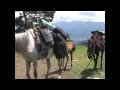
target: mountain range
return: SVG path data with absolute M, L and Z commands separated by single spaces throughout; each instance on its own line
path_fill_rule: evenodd
M 95 31 L 96 30 L 105 32 L 105 22 L 98 22 L 84 21 L 73 21 L 69 22 L 62 21 L 58 22 L 52 24 L 59 27 L 60 27 L 66 32 L 70 34 L 72 40 L 76 42 L 78 41 L 87 40 L 91 35 L 91 31 Z

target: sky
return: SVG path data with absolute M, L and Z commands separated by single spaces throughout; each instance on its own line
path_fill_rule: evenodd
M 75 21 L 86 21 L 101 22 L 105 22 L 105 11 L 56 11 L 54 15 L 54 18 L 52 23 L 58 22 L 61 21 L 68 21 L 66 22 Z
M 54 15 L 54 18 L 52 22 L 53 23 L 61 21 L 67 21 L 65 22 L 76 21 L 86 21 L 101 22 L 105 22 L 105 11 L 56 11 Z M 19 12 L 15 12 L 15 17 L 19 17 L 20 12 L 19 14 Z M 21 12 L 22 14 L 22 11 Z

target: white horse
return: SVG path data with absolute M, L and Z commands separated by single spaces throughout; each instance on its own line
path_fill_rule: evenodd
M 43 52 L 39 51 L 42 52 L 40 53 L 39 54 L 36 47 L 34 38 L 35 38 L 34 30 L 32 29 L 30 29 L 25 32 L 19 33 L 15 33 L 15 51 L 19 53 L 25 58 L 26 62 L 26 75 L 28 79 L 32 78 L 30 77 L 30 73 L 29 73 L 30 71 L 31 63 L 33 63 L 34 71 L 34 76 L 36 80 L 37 78 L 37 60 L 40 59 L 38 60 L 42 59 L 46 59 L 47 63 L 47 71 L 46 78 L 48 78 L 48 76 L 51 64 L 50 61 L 50 57 L 54 55 L 53 47 L 52 47 L 49 45 L 47 45 L 48 53 L 46 56 L 43 56 L 43 54 L 41 54 Z M 48 34 L 51 35 L 53 34 Z

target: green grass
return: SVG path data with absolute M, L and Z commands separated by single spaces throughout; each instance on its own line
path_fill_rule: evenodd
M 86 67 L 90 61 L 87 56 L 87 47 L 85 46 L 78 46 L 77 45 L 76 50 L 73 55 L 73 59 L 77 60 L 75 61 L 73 61 L 73 66 L 72 70 L 69 71 L 71 72 L 67 72 L 63 73 L 63 74 L 65 78 L 69 78 L 73 79 L 71 78 L 77 79 L 81 78 L 85 79 L 87 77 L 94 77 L 105 78 L 105 74 L 104 76 L 105 70 L 105 57 L 103 57 L 103 71 L 99 70 L 100 66 L 100 58 L 99 56 L 98 63 L 97 68 L 98 68 L 97 72 L 94 72 L 93 68 L 94 66 L 94 62 L 93 60 L 89 66 L 88 67 L 86 71 L 85 69 Z M 69 63 L 70 64 L 70 60 Z M 70 67 L 70 65 L 68 66 Z

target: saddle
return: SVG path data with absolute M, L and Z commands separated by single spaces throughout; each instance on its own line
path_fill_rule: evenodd
M 48 29 L 42 30 L 35 29 L 35 33 L 34 31 L 35 37 L 35 41 L 36 47 L 38 52 L 41 53 L 42 51 L 42 56 L 47 56 L 48 55 L 48 51 L 49 49 L 48 48 L 54 45 L 54 43 L 52 37 L 53 36 L 51 36 L 49 31 L 45 31 Z
M 104 34 L 104 33 L 97 31 L 93 31 L 91 32 L 92 34 L 91 39 L 93 40 L 94 44 L 96 44 L 98 46 L 103 45 L 101 46 L 105 46 L 105 39 L 103 38 Z

